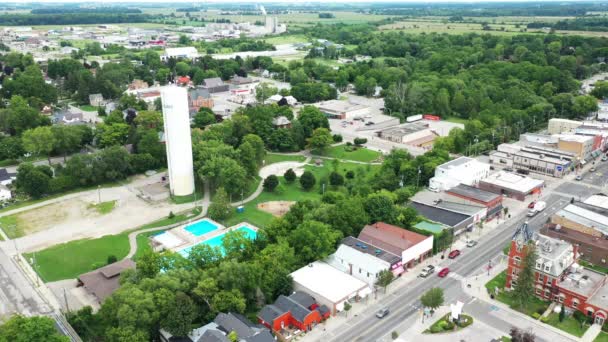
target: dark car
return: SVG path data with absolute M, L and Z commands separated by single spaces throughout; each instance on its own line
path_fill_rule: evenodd
M 512 168 L 506 167 L 508 168 L 503 168 L 503 171 L 507 172 L 511 172 L 514 170 Z
M 460 255 L 462 253 L 458 250 L 454 250 L 450 252 L 448 256 L 450 259 L 454 259 Z
M 529 170 L 521 169 L 517 169 L 517 171 L 516 172 L 520 174 L 527 175 L 530 173 Z

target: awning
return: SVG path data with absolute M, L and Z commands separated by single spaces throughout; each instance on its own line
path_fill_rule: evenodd
M 363 298 L 372 293 L 371 287 L 367 286 L 366 287 L 359 291 L 359 297 Z
M 392 272 L 394 276 L 398 276 L 406 271 L 404 269 L 403 267 L 398 267 L 394 269 L 393 268 Z

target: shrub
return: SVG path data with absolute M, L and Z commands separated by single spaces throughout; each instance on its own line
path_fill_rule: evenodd
M 549 317 L 543 316 L 540 318 L 540 321 L 543 323 L 547 323 L 549 321 Z
M 271 192 L 279 185 L 279 181 L 277 176 L 275 175 L 270 175 L 265 179 L 263 183 L 263 187 L 265 191 Z
M 172 219 L 176 216 L 175 215 L 171 210 L 168 216 L 168 219 Z
M 316 182 L 316 180 L 313 174 L 309 171 L 305 171 L 300 178 L 300 183 L 301 185 L 304 190 L 309 190 L 313 188 Z
M 333 141 L 336 143 L 342 142 L 343 141 L 343 137 L 339 134 L 334 134 L 332 137 Z
M 117 257 L 114 255 L 109 255 L 107 258 L 107 263 L 108 265 L 113 263 L 117 262 Z
M 540 315 L 544 314 L 545 310 L 546 312 L 545 308 L 541 307 L 539 307 L 536 312 Z
M 284 173 L 284 177 L 287 182 L 290 183 L 291 183 L 296 180 L 297 176 L 294 171 L 294 170 L 290 168 Z
M 439 333 L 443 331 L 443 329 L 438 325 L 432 325 L 430 329 L 431 333 Z
M 276 194 L 281 195 L 285 193 L 285 187 L 281 184 L 279 184 L 274 190 L 273 192 Z
M 449 330 L 453 330 L 455 325 L 453 322 L 445 321 L 446 325 L 445 323 L 444 330 L 449 331 Z
M 352 146 L 352 143 L 350 142 L 346 142 L 346 146 L 348 146 L 348 147 Z
M 539 319 L 541 316 L 542 315 L 537 312 L 533 312 L 535 313 L 532 313 L 532 317 L 535 319 Z
M 473 318 L 470 316 L 466 315 L 462 315 L 464 321 L 458 325 L 462 328 L 464 328 L 472 324 L 473 324 Z
M 353 141 L 355 145 L 362 145 L 366 143 L 367 143 L 367 139 L 365 138 L 355 138 Z
M 334 171 L 330 173 L 329 180 L 330 185 L 335 186 L 340 186 L 344 184 L 344 177 L 339 173 Z
M 395 331 L 394 330 L 391 334 L 391 336 L 393 340 L 398 338 L 399 334 Z
M 348 179 L 353 179 L 355 178 L 355 174 L 354 171 L 350 170 L 346 172 L 345 177 Z

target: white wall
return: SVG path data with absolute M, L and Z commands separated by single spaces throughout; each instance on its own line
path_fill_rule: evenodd
M 421 242 L 402 252 L 402 258 L 404 265 L 414 259 L 418 259 L 421 255 L 430 250 L 432 250 L 433 244 L 433 236 L 431 235 Z
M 194 193 L 194 176 L 189 112 L 187 96 L 187 90 L 184 88 L 173 86 L 162 88 L 161 93 L 168 166 L 169 180 L 172 194 L 178 196 L 185 196 Z

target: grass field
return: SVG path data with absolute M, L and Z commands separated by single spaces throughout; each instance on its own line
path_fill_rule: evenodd
M 276 45 L 285 44 L 292 44 L 296 43 L 307 42 L 308 38 L 304 35 L 298 34 L 285 34 L 287 35 L 269 36 L 262 39 L 266 41 L 266 42 L 272 44 Z
M 78 107 L 83 111 L 96 112 L 97 112 L 98 107 L 97 107 L 90 105 L 82 105 Z
M 20 237 L 25 235 L 23 231 L 19 226 L 17 221 L 17 217 L 13 215 L 8 216 L 0 217 L 0 227 L 8 237 L 8 238 L 12 239 Z
M 542 314 L 548 307 L 549 303 L 541 300 L 536 297 L 534 297 L 522 308 L 518 305 L 515 302 L 510 294 L 510 293 L 503 291 L 506 279 L 506 273 L 507 272 L 503 271 L 495 277 L 488 282 L 485 286 L 489 293 L 494 294 L 494 290 L 496 287 L 501 290 L 498 295 L 495 296 L 495 299 L 503 303 L 508 305 L 512 309 L 518 311 L 527 315 L 531 317 L 533 313 L 537 312 Z
M 265 158 L 264 161 L 264 165 L 268 165 L 274 163 L 283 162 L 287 161 L 302 162 L 306 159 L 304 156 L 298 155 L 283 155 L 279 154 L 267 153 Z
M 378 161 L 382 154 L 379 152 L 374 151 L 364 148 L 358 148 L 353 151 L 346 151 L 346 145 L 339 145 L 337 146 L 333 146 L 327 149 L 322 153 L 319 151 L 313 151 L 313 154 L 327 157 L 363 162 L 367 162 Z
M 581 328 L 581 324 L 575 319 L 571 316 L 565 316 L 562 322 L 559 321 L 559 314 L 555 313 L 551 313 L 547 318 L 546 323 L 559 329 L 576 336 L 580 337 L 584 334 L 588 327 L 589 326 L 585 326 Z
M 116 200 L 111 200 L 113 201 L 102 202 L 98 204 L 94 204 L 90 205 L 90 208 L 92 208 L 96 210 L 99 214 L 107 214 L 111 212 L 115 207 L 117 202 Z
M 602 331 L 596 338 L 593 342 L 608 342 L 608 333 Z
M 98 238 L 77 240 L 58 245 L 33 253 L 28 253 L 24 254 L 27 260 L 36 260 L 35 268 L 42 279 L 46 282 L 75 278 L 79 275 L 90 271 L 105 265 L 109 256 L 115 256 L 119 261 L 128 254 L 129 250 L 128 234 L 133 231 L 150 228 L 159 227 L 184 221 L 192 216 L 185 214 L 180 214 L 168 220 L 168 218 L 156 221 L 133 230 L 124 232 L 116 235 L 108 235 Z M 140 240 L 138 237 L 138 246 L 140 246 Z

